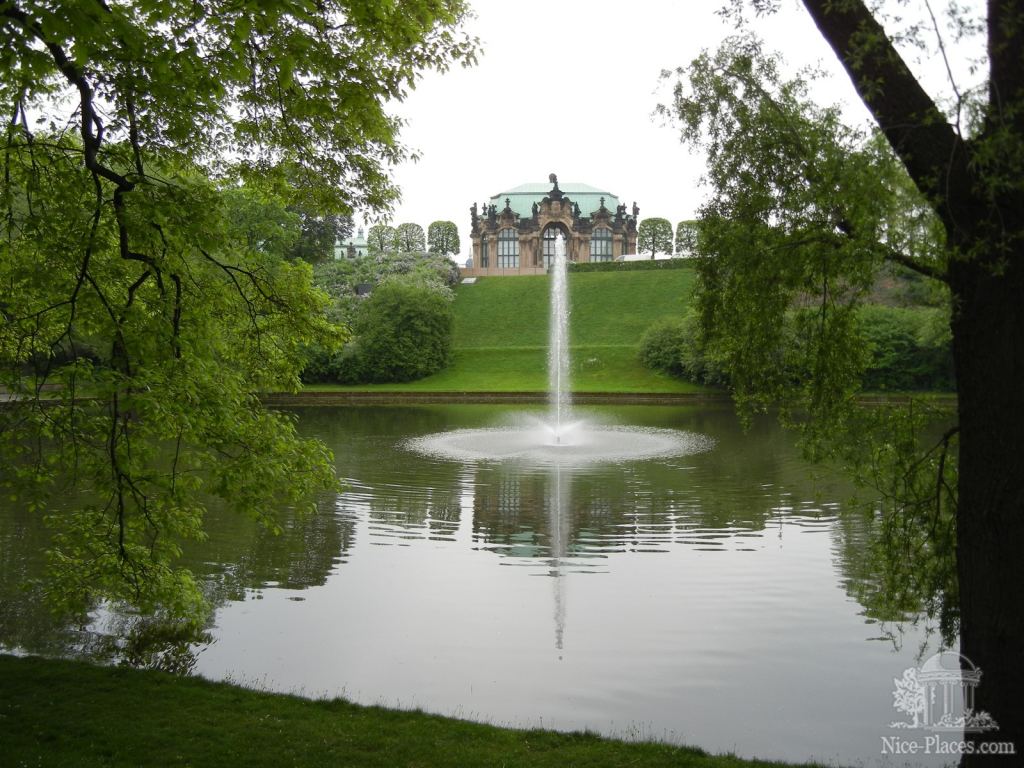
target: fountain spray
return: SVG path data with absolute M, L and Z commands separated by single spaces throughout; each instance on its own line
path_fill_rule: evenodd
M 569 314 L 567 291 L 566 247 L 564 237 L 560 232 L 554 242 L 554 258 L 551 277 L 551 309 L 549 347 L 549 401 L 552 411 L 552 419 L 556 444 L 560 443 L 563 418 L 567 417 L 570 403 L 569 374 L 568 318 Z

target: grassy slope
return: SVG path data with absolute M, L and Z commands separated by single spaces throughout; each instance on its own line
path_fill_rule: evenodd
M 504 729 L 418 713 L 357 706 L 341 701 L 311 701 L 161 673 L 97 667 L 72 662 L 0 656 L 0 764 L 7 766 L 73 766 L 83 768 L 106 766 L 202 767 L 361 766 L 585 766 L 592 768 L 616 766 L 696 768 L 750 768 L 775 764 L 704 755 L 700 751 L 655 744 L 623 743 L 590 735 Z
M 544 391 L 547 386 L 546 360 L 549 318 L 549 280 L 545 275 L 508 278 L 482 278 L 472 285 L 460 285 L 457 291 L 453 365 L 440 373 L 409 384 L 350 387 L 317 386 L 309 389 L 335 389 L 433 391 Z M 636 359 L 639 340 L 646 327 L 661 317 L 681 314 L 692 287 L 693 272 L 685 268 L 680 270 L 582 273 L 570 275 L 572 389 L 581 392 L 694 392 L 702 389 L 643 368 Z

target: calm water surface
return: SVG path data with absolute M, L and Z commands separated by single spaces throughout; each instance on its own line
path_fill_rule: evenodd
M 598 407 L 577 410 L 596 422 L 689 430 L 714 439 L 713 449 L 687 456 L 573 467 L 524 462 L 438 460 L 410 450 L 409 439 L 443 430 L 494 426 L 519 418 L 510 406 L 303 408 L 299 426 L 331 444 L 348 491 L 323 500 L 318 517 L 288 521 L 279 538 L 238 516 L 210 515 L 210 540 L 188 551 L 188 565 L 203 575 L 218 606 L 208 644 L 189 648 L 185 665 L 202 675 L 310 695 L 343 695 L 359 702 L 412 707 L 500 724 L 593 730 L 609 735 L 661 739 L 762 758 L 835 761 L 847 765 L 904 765 L 881 758 L 881 739 L 903 715 L 893 709 L 893 680 L 937 648 L 922 626 L 878 621 L 865 551 L 874 532 L 872 519 L 846 502 L 854 490 L 833 476 L 813 477 L 786 434 L 766 420 L 744 434 L 727 407 Z M 0 514 L 0 642 L 11 651 L 110 656 L 111 641 L 102 632 L 124 618 L 100 612 L 87 627 L 56 626 L 39 611 L 36 598 L 12 586 L 37 572 L 46 535 L 26 513 Z M 911 765 L 942 765 L 917 757 Z

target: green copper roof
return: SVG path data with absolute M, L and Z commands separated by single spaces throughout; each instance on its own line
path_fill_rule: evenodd
M 552 191 L 552 183 L 530 183 L 521 185 L 490 197 L 490 204 L 496 205 L 499 212 L 505 208 L 505 198 L 509 198 L 509 204 L 512 210 L 524 218 L 532 217 L 532 206 L 534 202 L 538 203 Z M 579 205 L 582 216 L 590 216 L 600 208 L 600 198 L 605 197 L 604 206 L 613 214 L 620 203 L 619 199 L 609 192 L 581 183 L 559 183 L 559 188 L 566 197 Z

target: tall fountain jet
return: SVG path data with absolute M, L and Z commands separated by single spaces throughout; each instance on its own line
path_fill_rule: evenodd
M 551 408 L 551 422 L 556 443 L 561 443 L 563 425 L 567 422 L 571 396 L 569 386 L 569 359 L 567 275 L 565 239 L 562 233 L 558 233 L 554 243 L 554 260 L 552 268 L 548 365 L 549 375 L 549 401 Z
M 571 404 L 566 243 L 563 234 L 559 233 L 554 240 L 550 304 L 548 416 L 544 419 L 525 417 L 516 424 L 476 429 L 464 429 L 426 435 L 409 440 L 406 445 L 413 450 L 448 460 L 471 462 L 496 461 L 537 462 L 558 469 L 607 462 L 629 461 L 691 454 L 709 450 L 715 442 L 702 435 L 675 430 L 595 424 L 584 419 L 573 419 L 569 409 Z M 561 509 L 568 509 L 568 497 L 561 490 L 555 495 Z M 564 540 L 557 528 L 553 540 Z

